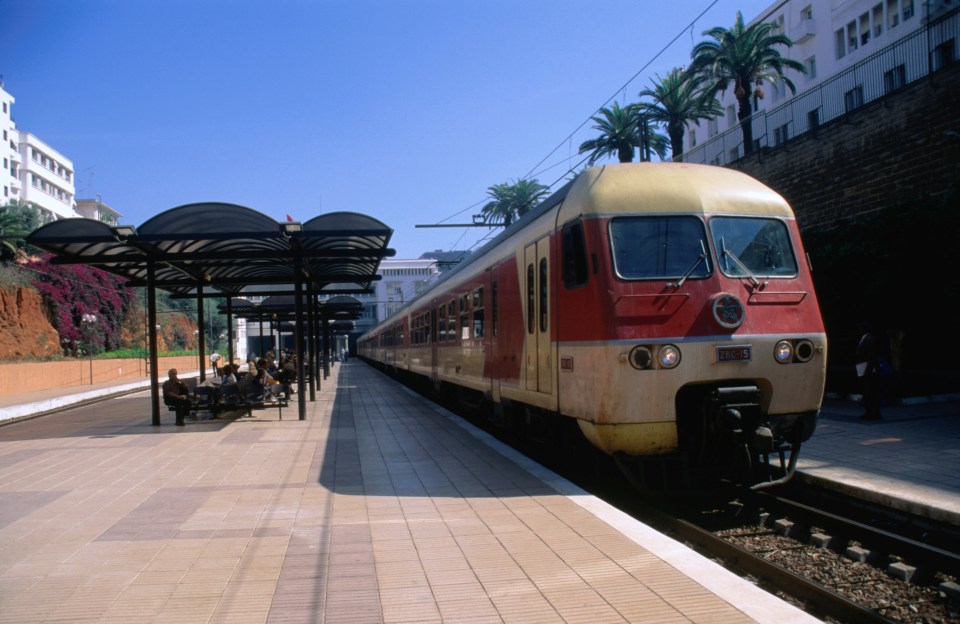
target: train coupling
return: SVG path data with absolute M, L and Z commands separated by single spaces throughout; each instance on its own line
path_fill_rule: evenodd
M 759 419 L 761 394 L 758 386 L 739 386 L 737 387 L 720 387 L 713 390 L 709 397 L 709 403 L 714 413 L 719 414 L 719 422 L 722 429 L 733 434 L 738 438 L 743 439 L 746 431 L 748 441 L 765 445 L 767 438 L 772 446 L 773 434 L 768 428 L 756 425 Z

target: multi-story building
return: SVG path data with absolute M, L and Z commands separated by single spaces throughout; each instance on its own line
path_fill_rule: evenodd
M 78 215 L 86 218 L 95 219 L 111 225 L 116 225 L 119 218 L 124 216 L 112 208 L 102 201 L 99 196 L 95 199 L 77 199 L 75 211 Z
M 12 107 L 16 99 L 4 90 L 2 80 L 0 80 L 0 131 L 2 138 L 0 145 L 0 156 L 3 166 L 0 172 L 0 186 L 2 186 L 2 195 L 0 195 L 0 206 L 9 202 L 20 200 L 20 182 L 18 176 L 21 158 L 17 148 L 18 134 L 12 116 Z
M 763 96 L 753 95 L 753 135 L 756 149 L 779 146 L 794 137 L 893 92 L 955 60 L 955 36 L 957 0 L 781 0 L 776 2 L 749 23 L 774 23 L 773 33 L 785 34 L 795 43 L 791 48 L 779 47 L 782 56 L 802 62 L 806 69 L 804 74 L 788 69 L 785 73 L 797 89 L 795 96 L 781 80 L 775 85 L 763 84 Z M 722 165 L 733 162 L 744 155 L 742 134 L 737 114 L 737 102 L 731 87 L 718 96 L 724 111 L 724 116 L 688 128 L 684 137 L 684 161 Z
M 0 172 L 0 185 L 2 189 L 0 205 L 14 201 L 29 202 L 40 211 L 42 220 L 47 221 L 81 216 L 76 212 L 74 169 L 72 161 L 31 133 L 18 130 L 12 116 L 12 108 L 15 101 L 14 97 L 4 90 L 4 83 L 0 80 L 0 131 L 2 138 L 0 145 L 0 156 L 3 166 Z M 109 208 L 104 214 L 113 213 L 120 216 Z
M 21 200 L 30 202 L 39 210 L 44 219 L 55 220 L 79 216 L 74 209 L 75 202 L 74 173 L 73 162 L 31 133 L 20 131 L 18 148 L 21 159 L 19 174 L 21 185 Z
M 405 260 L 397 259 L 383 259 L 380 264 L 381 280 L 375 283 L 373 294 L 356 296 L 364 305 L 361 318 L 355 323 L 355 332 L 363 333 L 398 310 L 426 289 L 439 275 L 436 259 L 426 258 Z

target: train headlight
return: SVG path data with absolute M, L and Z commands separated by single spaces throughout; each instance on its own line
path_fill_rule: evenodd
M 795 351 L 796 353 L 796 360 L 801 363 L 810 361 L 813 357 L 815 353 L 815 348 L 812 342 L 809 340 L 804 339 L 799 341 L 796 345 Z
M 648 347 L 642 346 L 637 346 L 632 349 L 629 355 L 629 363 L 635 368 L 639 370 L 643 370 L 651 368 L 654 360 L 652 352 Z
M 774 355 L 777 362 L 782 364 L 790 362 L 793 357 L 793 346 L 789 341 L 783 340 L 775 344 Z
M 659 349 L 658 355 L 658 359 L 660 367 L 666 369 L 671 369 L 677 366 L 680 362 L 681 358 L 681 354 L 679 349 L 672 345 L 665 345 Z

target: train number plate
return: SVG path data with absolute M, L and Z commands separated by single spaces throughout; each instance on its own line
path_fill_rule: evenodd
M 750 362 L 752 359 L 752 349 L 751 345 L 741 345 L 737 346 L 730 346 L 716 347 L 717 363 L 734 362 Z

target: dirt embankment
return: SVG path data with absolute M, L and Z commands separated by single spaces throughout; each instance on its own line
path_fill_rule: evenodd
M 45 316 L 41 295 L 34 290 L 23 287 L 0 288 L 0 361 L 7 361 L 25 359 L 41 359 L 60 355 L 59 335 Z

